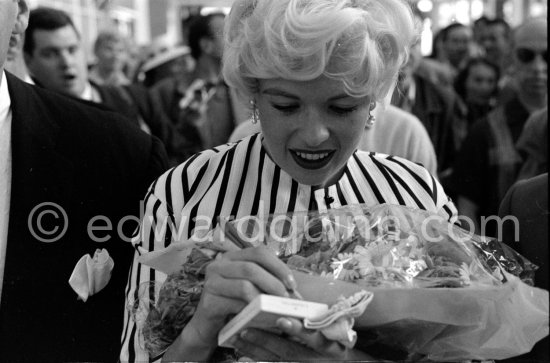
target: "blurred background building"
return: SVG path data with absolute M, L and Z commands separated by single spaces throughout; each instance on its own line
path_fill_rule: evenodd
M 186 20 L 197 11 L 203 13 L 215 10 L 228 11 L 234 0 L 29 0 L 31 8 L 39 6 L 49 6 L 63 9 L 71 14 L 77 26 L 81 31 L 86 50 L 92 63 L 92 49 L 93 43 L 99 31 L 106 28 L 116 28 L 136 47 L 153 45 L 153 53 L 183 42 Z M 432 50 L 430 40 L 433 33 L 454 21 L 468 25 L 483 15 L 490 17 L 502 17 L 513 26 L 530 16 L 547 14 L 547 0 L 410 0 L 424 16 L 422 53 L 427 54 Z

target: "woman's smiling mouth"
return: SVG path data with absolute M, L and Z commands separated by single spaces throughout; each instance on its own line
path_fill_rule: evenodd
M 307 169 L 318 169 L 322 168 L 328 164 L 332 158 L 336 151 L 319 151 L 311 152 L 313 151 L 294 150 L 290 150 L 290 153 L 294 159 L 297 164 L 301 167 Z

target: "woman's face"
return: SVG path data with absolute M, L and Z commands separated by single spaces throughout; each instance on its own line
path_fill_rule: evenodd
M 465 88 L 467 97 L 466 101 L 478 104 L 487 103 L 493 95 L 494 92 L 497 86 L 497 76 L 494 70 L 490 67 L 484 64 L 477 64 L 471 68 L 465 83 Z
M 365 123 L 369 115 L 370 97 L 355 98 L 347 95 L 342 82 L 322 77 L 311 81 L 292 81 L 280 79 L 259 80 L 259 93 L 256 99 L 264 141 L 264 146 L 274 162 L 290 175 L 295 180 L 305 185 L 327 186 L 335 183 L 340 177 L 349 158 L 355 150 L 365 129 Z

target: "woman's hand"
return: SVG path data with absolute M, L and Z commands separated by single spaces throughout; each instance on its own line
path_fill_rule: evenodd
M 251 301 L 258 295 L 262 293 L 280 296 L 288 296 L 287 290 L 296 288 L 296 283 L 289 268 L 270 251 L 264 247 L 256 247 L 237 251 L 225 253 L 207 266 L 205 284 L 197 310 L 174 344 L 169 348 L 164 356 L 165 360 L 201 360 L 208 359 L 209 355 L 217 346 L 217 335 L 230 316 L 238 313 Z M 205 357 L 198 357 L 191 353 L 199 350 L 209 354 Z M 191 346 L 191 341 L 201 341 L 200 348 Z
M 277 326 L 285 335 L 281 335 L 257 329 L 245 329 L 232 343 L 239 352 L 253 359 L 265 361 L 273 361 L 290 360 L 294 361 L 309 360 L 334 360 L 339 361 L 348 360 L 363 361 L 372 360 L 373 358 L 367 354 L 357 350 L 347 348 L 337 342 L 329 340 L 318 331 L 306 329 L 300 321 L 292 318 L 280 318 L 277 322 Z

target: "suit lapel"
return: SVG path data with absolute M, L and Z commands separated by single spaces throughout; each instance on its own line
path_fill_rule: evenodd
M 57 151 L 57 138 L 61 131 L 58 120 L 50 114 L 49 109 L 41 100 L 33 86 L 28 85 L 8 75 L 8 84 L 12 105 L 12 190 L 11 207 L 13 208 L 22 201 L 34 203 L 38 200 L 46 200 L 51 197 L 53 201 L 65 202 L 69 201 L 72 190 L 73 168 L 71 161 Z
M 29 214 L 35 206 L 45 202 L 52 202 L 62 206 L 66 209 L 70 202 L 73 185 L 73 167 L 71 162 L 56 150 L 57 142 L 57 137 L 61 131 L 57 120 L 52 117 L 48 107 L 33 87 L 6 73 L 11 101 L 12 119 L 12 183 L 10 203 L 10 211 L 4 280 L 3 297 L 8 297 L 10 283 L 14 283 L 24 275 L 29 266 L 25 266 L 25 262 L 29 263 L 39 256 L 45 244 L 35 239 L 28 227 Z

